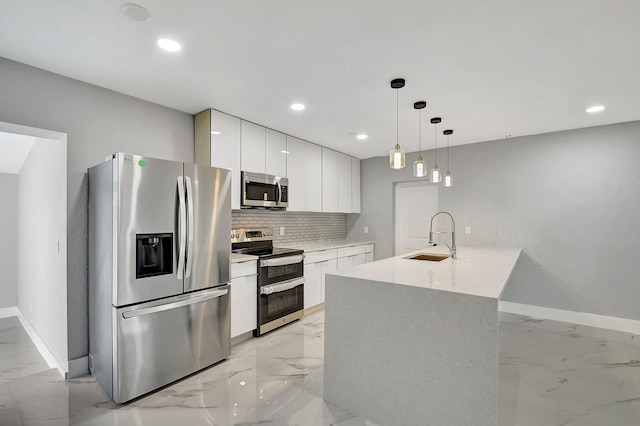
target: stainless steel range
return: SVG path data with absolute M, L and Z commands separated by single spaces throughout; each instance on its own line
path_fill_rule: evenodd
M 237 253 L 255 255 L 259 257 L 257 282 L 258 288 L 257 321 L 258 327 L 254 332 L 254 336 L 259 336 L 272 330 L 296 320 L 302 318 L 304 306 L 304 278 L 303 273 L 304 261 L 304 250 L 273 247 L 273 229 L 238 229 L 232 231 L 232 252 Z

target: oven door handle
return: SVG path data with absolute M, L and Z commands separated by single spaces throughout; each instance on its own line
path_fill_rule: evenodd
M 304 257 L 304 253 L 300 255 L 290 256 L 277 258 L 267 259 L 260 260 L 260 267 L 281 266 L 299 263 L 303 261 Z
M 277 284 L 264 286 L 260 287 L 260 295 L 268 295 L 289 290 L 301 285 L 305 282 L 304 278 L 298 278 L 290 280 Z

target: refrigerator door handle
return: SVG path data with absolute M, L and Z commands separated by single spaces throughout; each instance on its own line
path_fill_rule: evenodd
M 185 278 L 189 278 L 191 276 L 191 272 L 194 254 L 193 251 L 194 229 L 193 195 L 191 179 L 189 176 L 185 176 L 186 188 L 187 214 L 187 229 L 188 227 L 187 238 L 186 265 L 185 272 Z
M 183 275 L 185 263 L 186 241 L 186 214 L 185 197 L 184 180 L 183 176 L 178 176 L 177 179 L 178 190 L 179 206 L 179 250 L 177 270 L 177 280 L 183 280 Z
M 122 317 L 126 319 L 147 315 L 181 307 L 205 301 L 226 295 L 230 291 L 227 289 L 222 290 L 217 290 L 204 295 L 195 297 L 191 296 L 183 300 L 152 307 L 130 310 L 122 313 Z

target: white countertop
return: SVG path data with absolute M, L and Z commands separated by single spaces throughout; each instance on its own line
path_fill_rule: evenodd
M 449 254 L 447 246 L 436 246 L 427 248 L 410 253 L 365 264 L 348 270 L 334 272 L 330 274 L 388 283 L 433 289 L 477 296 L 499 299 L 502 294 L 521 251 L 520 249 L 506 248 L 457 247 L 457 259 L 448 258 L 440 262 L 416 260 L 407 258 L 421 253 L 432 254 Z
M 258 256 L 242 254 L 235 253 L 231 253 L 231 263 L 237 263 L 249 261 L 258 259 Z
M 317 251 L 341 248 L 367 244 L 375 244 L 375 241 L 348 242 L 345 240 L 338 240 L 336 241 L 319 242 L 301 243 L 286 243 L 278 244 L 278 247 L 283 247 L 290 248 L 301 249 L 307 252 Z

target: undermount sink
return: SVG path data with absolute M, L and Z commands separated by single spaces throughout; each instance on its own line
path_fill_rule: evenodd
M 406 258 L 409 259 L 426 261 L 430 261 L 439 262 L 450 257 L 450 255 L 438 254 L 426 254 L 422 253 Z

